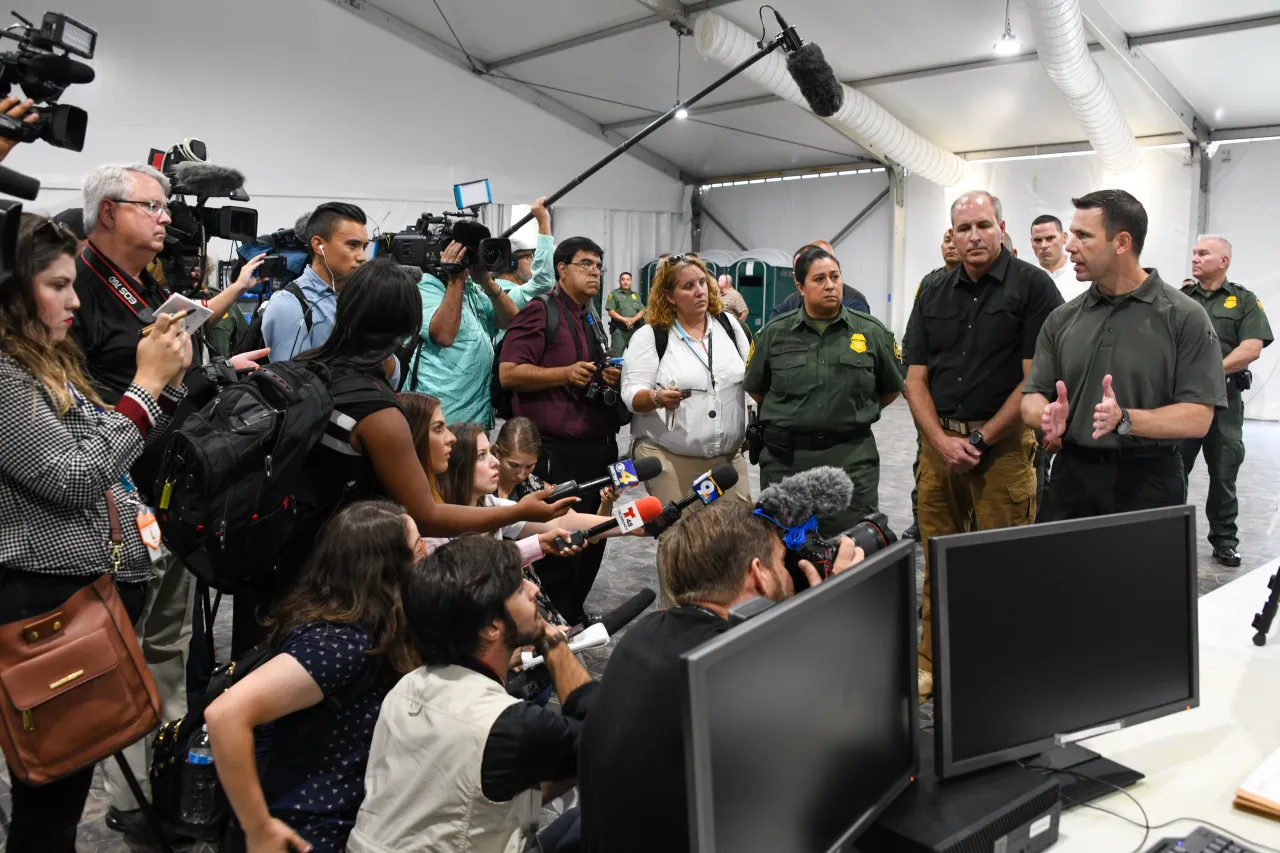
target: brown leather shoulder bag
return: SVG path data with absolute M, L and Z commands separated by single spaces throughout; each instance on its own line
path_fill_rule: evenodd
M 119 512 L 109 490 L 107 495 L 113 557 L 111 569 L 49 613 L 0 626 L 0 746 L 14 775 L 29 785 L 39 785 L 61 778 L 110 756 L 145 736 L 160 722 L 160 699 L 124 605 L 113 582 L 123 548 Z

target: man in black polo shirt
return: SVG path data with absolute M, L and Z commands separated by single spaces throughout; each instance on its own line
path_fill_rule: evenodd
M 706 510 L 683 518 L 659 540 L 659 571 L 677 606 L 652 613 L 626 631 L 612 654 L 582 730 L 578 748 L 583 848 L 590 853 L 679 853 L 690 850 L 683 728 L 683 699 L 685 684 L 679 655 L 731 629 L 727 611 L 741 601 L 757 596 L 780 602 L 795 594 L 777 527 L 742 504 L 717 503 Z M 832 573 L 840 573 L 862 561 L 864 554 L 847 538 L 842 538 Z M 813 586 L 822 580 L 807 561 L 800 561 Z
M 1022 383 L 1029 368 L 1042 322 L 1062 301 L 1051 277 L 1039 268 L 1013 257 L 1000 243 L 1004 228 L 1000 202 L 989 193 L 978 191 L 961 195 L 951 207 L 952 235 L 962 263 L 918 295 L 907 329 L 905 359 L 908 369 L 905 392 L 915 421 L 924 437 L 918 476 L 918 524 L 926 565 L 919 661 L 919 691 L 922 702 L 932 690 L 930 575 L 927 559 L 929 538 L 967 530 L 972 515 L 979 530 L 1031 524 L 1036 515 L 1035 435 L 1021 424 Z
M 1051 315 L 1042 328 L 1021 405 L 1025 424 L 1042 429 L 1048 450 L 1060 446 L 1040 520 L 1051 521 L 1178 505 L 1186 500 L 1180 440 L 1205 436 L 1216 410 L 1227 407 L 1222 351 L 1210 317 L 1195 300 L 1164 284 L 1155 269 L 1144 269 L 1139 261 L 1147 230 L 1147 214 L 1139 201 L 1123 190 L 1102 190 L 1077 199 L 1067 249 L 1079 280 L 1093 282 L 1088 291 Z

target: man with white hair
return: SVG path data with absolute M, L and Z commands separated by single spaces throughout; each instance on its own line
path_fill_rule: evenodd
M 728 311 L 734 315 L 741 323 L 745 324 L 749 315 L 749 309 L 743 297 L 733 286 L 733 277 L 727 274 L 721 274 L 718 279 L 717 284 L 722 303 Z
M 1215 560 L 1226 566 L 1237 567 L 1243 562 L 1238 549 L 1236 476 L 1246 454 L 1242 437 L 1244 410 L 1241 392 L 1250 388 L 1251 374 L 1247 368 L 1274 338 L 1260 300 L 1251 291 L 1227 279 L 1233 251 L 1230 243 L 1221 236 L 1205 235 L 1199 239 L 1193 250 L 1192 269 L 1195 281 L 1182 286 L 1182 292 L 1198 302 L 1207 311 L 1220 342 L 1227 390 L 1227 408 L 1216 410 L 1209 431 L 1203 438 L 1188 438 L 1179 445 L 1185 477 L 1189 476 L 1202 447 L 1210 479 L 1206 511 L 1210 529 L 1208 536 Z

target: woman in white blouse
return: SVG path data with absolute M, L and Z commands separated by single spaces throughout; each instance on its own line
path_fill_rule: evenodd
M 733 464 L 739 474 L 738 483 L 723 496 L 750 503 L 751 499 L 746 463 L 742 451 L 746 425 L 746 399 L 742 385 L 750 343 L 745 329 L 723 308 L 714 277 L 697 257 L 673 255 L 659 266 L 649 292 L 645 325 L 636 332 L 625 351 L 621 385 L 622 398 L 635 415 L 631 425 L 634 458 L 653 456 L 663 461 L 663 474 L 645 483 L 650 493 L 665 502 L 685 496 L 694 478 L 722 463 Z

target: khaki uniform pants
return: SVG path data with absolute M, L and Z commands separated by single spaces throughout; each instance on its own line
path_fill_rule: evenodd
M 975 468 L 961 474 L 951 472 L 939 454 L 927 440 L 923 442 L 917 479 L 918 493 L 918 521 L 925 561 L 922 613 L 922 631 L 918 652 L 918 666 L 932 672 L 932 637 L 930 588 L 929 541 L 932 537 L 970 531 L 971 515 L 976 519 L 976 529 L 985 530 L 1032 524 L 1036 515 L 1036 474 L 1034 463 L 1036 440 L 1032 431 L 1024 427 L 993 446 Z

